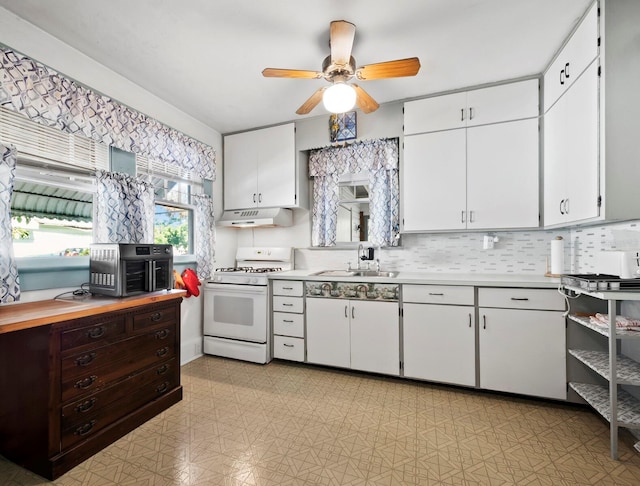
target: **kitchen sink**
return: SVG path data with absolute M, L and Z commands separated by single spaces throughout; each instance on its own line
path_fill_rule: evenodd
M 397 272 L 393 272 L 370 270 L 326 270 L 312 274 L 315 276 L 322 276 L 345 277 L 370 277 L 393 278 L 397 276 Z

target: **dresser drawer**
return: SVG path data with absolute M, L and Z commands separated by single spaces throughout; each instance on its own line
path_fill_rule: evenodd
M 298 338 L 279 336 L 274 336 L 274 358 L 304 362 L 304 339 Z
M 295 297 L 273 296 L 273 311 L 281 312 L 302 313 L 304 306 L 302 297 Z
M 555 289 L 503 288 L 478 288 L 478 306 L 485 307 L 523 309 L 552 310 L 565 311 L 565 301 L 562 295 Z
M 273 295 L 292 296 L 303 296 L 303 283 L 300 281 L 292 281 L 275 280 L 273 283 Z
M 61 375 L 61 397 L 62 403 L 100 390 L 148 366 L 159 364 L 175 356 L 176 345 L 174 341 L 156 343 L 143 349 L 135 348 L 133 339 L 116 345 L 126 345 L 130 351 L 129 356 L 116 364 L 109 363 L 104 366 L 89 370 L 84 370 L 80 374 L 69 372 Z
M 402 302 L 443 304 L 464 305 L 474 305 L 474 287 L 470 286 L 424 285 L 403 285 L 402 290 Z
M 114 365 L 127 361 L 137 361 L 142 357 L 146 357 L 168 345 L 175 346 L 176 336 L 174 323 L 140 335 L 118 342 L 72 354 L 63 357 L 61 361 L 61 375 L 63 382 L 91 373 L 105 366 Z
M 94 324 L 82 328 L 62 331 L 61 336 L 61 349 L 65 350 L 74 348 L 89 344 L 101 344 L 107 341 L 117 339 L 125 336 L 126 328 L 124 316 L 119 318 L 102 321 L 96 320 Z
M 69 404 L 61 409 L 61 444 L 63 450 L 92 435 L 145 404 L 161 396 L 179 385 L 179 364 L 173 359 L 160 365 L 149 368 L 115 385 L 106 388 L 102 391 Z
M 302 314 L 285 313 L 279 312 L 273 312 L 273 330 L 274 334 L 297 337 L 304 337 L 304 315 Z
M 177 306 L 167 306 L 140 313 L 133 316 L 133 329 L 136 331 L 161 324 L 177 322 L 178 321 Z

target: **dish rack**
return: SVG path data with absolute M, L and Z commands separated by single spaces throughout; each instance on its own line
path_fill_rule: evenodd
M 567 286 L 576 287 L 588 291 L 604 291 L 608 290 L 621 291 L 636 291 L 640 290 L 640 279 L 622 279 L 614 275 L 598 274 L 566 274 L 561 276 L 561 284 Z

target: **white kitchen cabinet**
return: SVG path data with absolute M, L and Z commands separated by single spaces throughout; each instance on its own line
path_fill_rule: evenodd
M 440 305 L 409 303 L 403 303 L 403 349 L 404 353 L 403 366 L 405 377 L 469 386 L 475 386 L 475 308 L 471 306 Z
M 307 298 L 306 309 L 307 333 L 307 362 L 346 368 L 351 366 L 350 349 L 350 329 L 349 304 L 347 300 L 337 299 Z
M 486 229 L 537 227 L 539 223 L 539 182 L 538 118 L 406 136 L 404 140 L 404 150 L 401 191 L 403 218 L 403 232 L 413 232 L 436 230 Z
M 398 375 L 400 367 L 399 350 L 399 308 L 397 302 L 383 302 L 349 301 L 350 309 L 350 329 L 351 369 L 394 375 Z
M 404 108 L 404 134 L 408 135 L 475 126 L 500 122 L 534 117 L 538 117 L 538 80 L 533 79 L 524 81 L 432 97 L 405 103 Z
M 295 146 L 295 129 L 293 123 L 273 127 L 230 135 L 224 137 L 224 206 L 226 210 L 259 207 L 299 207 L 298 193 L 300 173 L 297 162 Z
M 479 317 L 479 363 L 480 387 L 484 389 L 566 400 L 566 346 L 564 308 L 564 299 L 553 289 L 509 289 L 479 288 L 478 293 Z
M 637 182 L 640 178 L 640 166 L 637 162 L 637 137 L 640 132 L 640 95 L 636 83 L 640 76 L 640 46 L 637 41 L 638 35 L 637 20 L 640 16 L 640 1 L 601 0 L 593 3 L 578 26 L 544 74 L 544 226 L 565 226 L 573 224 L 636 219 L 640 218 L 640 206 L 637 202 Z M 565 84 L 558 86 L 564 68 Z M 567 66 L 569 70 L 569 78 L 565 78 Z
M 274 337 L 273 342 L 273 358 L 304 362 L 305 350 L 303 281 L 273 280 L 272 285 L 272 324 Z
M 399 315 L 397 302 L 378 302 L 325 298 L 308 298 L 306 310 L 307 326 L 307 362 L 394 375 L 399 375 Z

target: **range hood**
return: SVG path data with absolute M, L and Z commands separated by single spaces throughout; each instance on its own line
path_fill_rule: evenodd
M 222 216 L 217 223 L 219 226 L 228 227 L 243 228 L 283 226 L 291 226 L 292 222 L 292 210 L 281 208 L 254 208 L 252 209 L 224 211 Z

